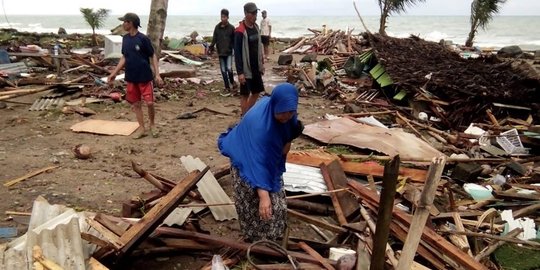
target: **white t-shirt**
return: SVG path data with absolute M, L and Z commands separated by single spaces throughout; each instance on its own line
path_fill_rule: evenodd
M 270 28 L 271 24 L 269 19 L 267 18 L 261 20 L 261 35 L 265 36 L 269 36 L 270 34 Z

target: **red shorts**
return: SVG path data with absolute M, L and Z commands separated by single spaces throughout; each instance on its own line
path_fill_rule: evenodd
M 126 100 L 130 103 L 135 103 L 140 101 L 143 100 L 150 103 L 154 102 L 153 85 L 151 81 L 150 82 L 142 83 L 137 83 L 127 82 L 127 87 Z

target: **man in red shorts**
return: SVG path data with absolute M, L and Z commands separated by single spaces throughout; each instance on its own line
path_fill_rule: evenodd
M 134 135 L 135 139 L 141 138 L 147 135 L 147 130 L 145 127 L 141 101 L 144 100 L 148 107 L 149 125 L 148 129 L 154 138 L 158 136 L 157 131 L 154 127 L 155 123 L 154 121 L 155 115 L 153 87 L 152 83 L 154 78 L 159 87 L 163 82 L 159 74 L 158 58 L 154 52 L 154 49 L 148 37 L 137 30 L 140 25 L 140 19 L 135 13 L 128 13 L 118 19 L 123 21 L 123 29 L 129 33 L 123 36 L 122 49 L 122 56 L 117 66 L 108 78 L 109 84 L 112 84 L 116 76 L 121 69 L 125 66 L 125 80 L 127 83 L 126 100 L 130 103 L 140 126 Z M 153 66 L 154 73 L 152 72 L 151 65 Z

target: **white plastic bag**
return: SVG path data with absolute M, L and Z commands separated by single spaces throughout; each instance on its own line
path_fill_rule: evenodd
M 229 268 L 225 265 L 224 265 L 222 257 L 219 255 L 214 255 L 212 261 L 212 266 L 211 270 L 229 270 Z

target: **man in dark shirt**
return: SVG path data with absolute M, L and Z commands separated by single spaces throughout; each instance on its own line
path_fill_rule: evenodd
M 140 19 L 135 13 L 128 13 L 118 19 L 123 21 L 123 29 L 129 33 L 123 36 L 122 47 L 122 56 L 118 64 L 108 78 L 108 82 L 112 85 L 113 81 L 120 70 L 125 66 L 125 80 L 127 83 L 126 100 L 131 104 L 139 124 L 139 128 L 133 137 L 136 139 L 146 136 L 146 131 L 143 113 L 140 100 L 144 100 L 148 107 L 149 123 L 149 130 L 153 137 L 157 137 L 157 130 L 153 129 L 155 124 L 154 122 L 155 114 L 153 88 L 152 82 L 154 78 L 159 87 L 163 82 L 159 74 L 158 60 L 151 42 L 147 36 L 137 31 L 140 26 Z M 154 71 L 154 75 L 150 65 L 152 64 Z
M 231 85 L 235 89 L 237 86 L 234 80 L 234 75 L 232 69 L 232 57 L 233 51 L 234 33 L 235 29 L 233 25 L 229 23 L 229 11 L 226 9 L 221 9 L 221 21 L 216 25 L 214 30 L 212 42 L 209 47 L 211 53 L 212 51 L 213 53 L 215 45 L 217 45 L 217 52 L 219 56 L 219 60 L 221 73 L 224 81 L 225 91 L 224 95 L 230 95 Z
M 244 19 L 235 30 L 235 39 L 234 43 L 235 61 L 238 77 L 240 84 L 241 106 L 242 116 L 254 105 L 258 98 L 260 92 L 264 92 L 264 86 L 262 76 L 264 74 L 263 49 L 259 29 L 256 23 L 258 8 L 254 3 L 250 2 L 244 5 Z

